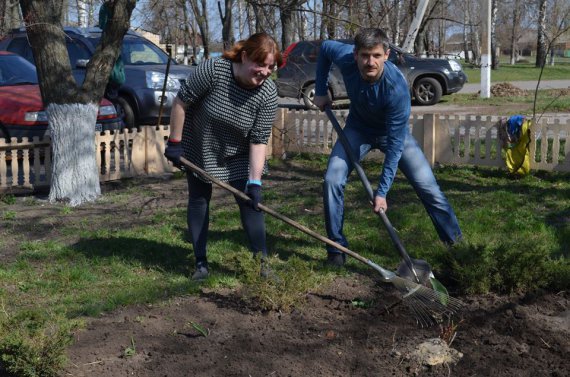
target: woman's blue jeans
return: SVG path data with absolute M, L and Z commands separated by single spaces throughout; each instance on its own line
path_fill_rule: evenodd
M 398 166 L 407 179 L 411 184 L 424 206 L 434 225 L 440 239 L 445 243 L 450 245 L 460 240 L 462 235 L 456 216 L 450 204 L 438 185 L 432 170 L 420 147 L 412 135 L 408 131 L 404 144 L 404 148 Z M 343 233 L 344 213 L 344 192 L 347 179 L 353 169 L 341 142 L 339 140 L 333 148 L 328 163 L 323 185 L 323 194 L 326 230 L 330 239 L 348 248 L 348 242 Z M 353 155 L 362 160 L 371 149 L 379 149 L 384 152 L 387 145 L 387 136 L 373 136 L 364 132 L 347 127 L 344 131 L 351 146 Z M 327 245 L 327 252 L 332 253 L 340 253 L 333 247 Z

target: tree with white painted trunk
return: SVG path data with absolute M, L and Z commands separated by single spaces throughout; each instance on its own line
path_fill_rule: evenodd
M 95 126 L 98 107 L 104 92 L 110 73 L 119 53 L 123 38 L 129 27 L 129 21 L 137 0 L 105 0 L 109 13 L 108 21 L 103 32 L 101 41 L 87 67 L 84 83 L 79 84 L 74 80 L 66 46 L 65 35 L 61 23 L 64 0 L 20 0 L 20 5 L 37 69 L 41 94 L 47 110 L 52 142 L 53 155 L 52 176 L 49 197 L 50 202 L 63 201 L 75 206 L 94 200 L 100 195 L 99 170 L 96 164 Z

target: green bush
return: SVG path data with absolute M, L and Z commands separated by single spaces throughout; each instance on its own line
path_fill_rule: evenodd
M 270 258 L 270 264 L 274 275 L 272 278 L 264 279 L 259 276 L 259 261 L 250 257 L 239 259 L 240 273 L 244 275 L 245 289 L 245 297 L 264 310 L 281 310 L 285 311 L 289 310 L 293 307 L 300 306 L 304 300 L 307 292 L 316 286 L 317 282 L 323 278 L 315 274 L 310 265 L 296 257 L 292 257 L 285 263 L 278 263 L 277 258 Z
M 548 246 L 524 238 L 517 243 L 505 242 L 498 244 L 467 244 L 454 249 L 447 259 L 445 269 L 461 291 L 471 294 L 495 292 L 500 293 L 527 292 L 543 288 L 567 288 L 570 278 L 570 269 L 565 259 L 554 260 L 550 257 L 552 252 Z
M 567 259 L 563 258 L 558 259 L 550 261 L 548 265 L 549 279 L 549 287 L 553 290 L 557 291 L 568 290 L 570 286 L 570 264 Z
M 66 361 L 66 347 L 72 343 L 71 331 L 76 327 L 72 322 L 60 316 L 55 318 L 47 313 L 42 312 L 38 309 L 21 310 L 16 316 L 10 318 L 4 317 L 0 323 L 0 362 L 0 371 L 19 377 L 50 377 L 59 375 Z

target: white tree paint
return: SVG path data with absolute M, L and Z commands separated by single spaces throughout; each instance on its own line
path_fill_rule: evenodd
M 70 206 L 77 206 L 83 203 L 96 200 L 101 194 L 100 190 L 99 173 L 96 161 L 95 127 L 98 108 L 98 104 L 50 104 L 47 108 L 49 125 L 52 141 L 53 159 L 51 183 L 49 197 L 49 202 L 63 201 L 68 202 Z

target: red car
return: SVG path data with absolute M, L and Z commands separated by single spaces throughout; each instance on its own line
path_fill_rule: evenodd
M 14 137 L 18 138 L 39 136 L 41 138 L 45 135 L 48 129 L 47 113 L 44 108 L 38 82 L 35 66 L 20 56 L 9 52 L 0 51 L 0 137 L 8 139 Z M 115 108 L 110 101 L 102 99 L 94 131 L 118 130 L 123 128 L 123 122 L 117 115 Z

